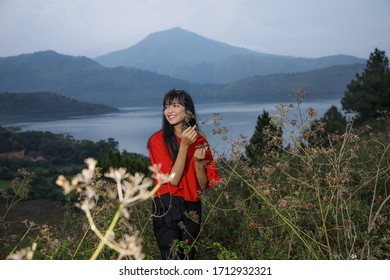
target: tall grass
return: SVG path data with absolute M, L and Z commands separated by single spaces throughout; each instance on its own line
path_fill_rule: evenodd
M 211 223 L 204 227 L 205 235 L 212 241 L 217 241 L 236 253 L 240 259 L 378 259 L 389 258 L 389 222 L 388 189 L 390 153 L 389 155 L 390 136 L 388 128 L 376 133 L 372 133 L 368 139 L 360 129 L 354 129 L 351 122 L 342 135 L 329 135 L 328 144 L 323 146 L 309 145 L 309 137 L 314 137 L 317 132 L 310 130 L 316 114 L 310 107 L 304 113 L 301 107 L 301 100 L 299 95 L 297 104 L 287 104 L 278 106 L 279 112 L 274 115 L 273 122 L 284 128 L 288 125 L 293 127 L 285 130 L 291 132 L 282 139 L 274 139 L 271 144 L 283 143 L 291 139 L 290 146 L 277 149 L 268 149 L 269 153 L 264 155 L 264 160 L 260 165 L 252 166 L 243 158 L 234 157 L 243 153 L 242 146 L 238 145 L 238 151 L 232 151 L 230 161 L 221 156 L 219 164 L 224 180 L 217 192 L 211 194 L 207 201 L 212 218 L 205 221 Z M 296 114 L 297 119 L 286 118 Z M 227 228 L 225 232 L 221 235 L 221 228 Z M 275 134 L 270 138 L 281 136 Z
M 275 149 L 268 149 L 260 164 L 252 165 L 245 157 L 246 137 L 229 138 L 219 114 L 212 114 L 210 120 L 203 120 L 204 126 L 212 133 L 220 136 L 221 140 L 217 145 L 227 149 L 215 149 L 214 154 L 222 178 L 218 187 L 206 191 L 203 196 L 204 209 L 201 234 L 195 242 L 199 259 L 386 259 L 390 257 L 389 242 L 389 198 L 388 187 L 390 167 L 390 131 L 388 127 L 376 131 L 350 124 L 341 135 L 328 135 L 327 145 L 312 145 L 316 133 L 311 125 L 317 115 L 311 107 L 304 112 L 301 106 L 303 98 L 298 93 L 296 104 L 282 104 L 277 107 L 278 113 L 273 116 L 273 123 L 287 131 L 284 135 L 272 135 L 271 130 L 265 130 L 271 140 L 269 145 L 280 145 Z M 154 191 L 150 179 L 140 174 L 130 175 L 123 169 L 112 169 L 102 177 L 93 160 L 89 160 L 88 168 L 71 180 L 60 176 L 58 183 L 67 192 L 77 192 L 79 210 L 71 209 L 61 225 L 56 229 L 40 226 L 41 233 L 30 242 L 38 242 L 33 256 L 38 259 L 144 259 L 155 259 L 159 257 L 151 226 L 151 204 L 148 200 Z M 154 167 L 152 176 L 160 176 L 161 181 L 170 180 Z

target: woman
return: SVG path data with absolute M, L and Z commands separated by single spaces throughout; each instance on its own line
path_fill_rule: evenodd
M 156 191 L 153 203 L 153 228 L 162 259 L 194 259 L 195 251 L 193 244 L 200 231 L 202 209 L 200 194 L 207 188 L 215 187 L 220 178 L 206 139 L 199 133 L 194 105 L 191 96 L 184 90 L 173 90 L 167 91 L 163 101 L 163 118 L 162 129 L 153 134 L 148 141 L 148 147 L 151 164 L 161 164 L 161 172 L 167 174 L 174 174 L 173 179 L 168 183 L 164 184 Z M 188 253 L 184 247 L 191 248 Z M 174 244 L 174 239 L 180 242 Z

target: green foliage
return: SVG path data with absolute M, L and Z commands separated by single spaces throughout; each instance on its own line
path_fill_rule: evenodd
M 6 208 L 4 213 L 0 218 L 0 222 L 5 220 L 9 212 L 18 202 L 27 198 L 27 194 L 29 190 L 31 181 L 35 178 L 35 174 L 23 169 L 18 169 L 18 176 L 13 180 L 10 188 L 8 188 L 6 193 L 3 189 L 0 189 L 0 198 L 6 200 Z
M 190 252 L 192 248 L 192 246 L 188 244 L 188 243 L 184 241 L 179 241 L 178 239 L 174 239 L 171 245 L 170 251 L 172 252 L 172 258 L 177 259 L 188 259 L 188 257 L 187 257 Z
M 307 147 L 295 142 L 296 149 L 287 149 L 276 159 L 268 159 L 261 168 L 247 165 L 243 162 L 220 165 L 223 177 L 227 181 L 206 199 L 212 216 L 204 228 L 204 236 L 211 236 L 223 243 L 226 248 L 237 253 L 239 259 L 358 259 L 387 258 L 389 252 L 386 246 L 389 223 L 386 217 L 389 210 L 388 199 L 388 163 L 390 159 L 389 130 L 372 133 L 370 139 L 363 140 L 349 128 L 344 134 L 332 139 L 330 143 L 319 148 Z
M 331 108 L 326 111 L 323 117 L 320 118 L 320 120 L 314 120 L 311 125 L 310 129 L 308 139 L 310 146 L 322 146 L 326 147 L 330 144 L 329 139 L 331 137 L 339 136 L 343 134 L 346 130 L 347 126 L 347 121 L 345 116 L 340 112 L 336 106 L 331 106 Z
M 254 165 L 254 164 L 258 165 L 262 164 L 271 153 L 277 152 L 281 144 L 281 140 L 282 130 L 271 123 L 271 119 L 268 112 L 264 110 L 262 115 L 258 116 L 257 122 L 253 136 L 251 137 L 248 145 L 246 148 L 246 154 L 251 164 Z
M 336 106 L 331 106 L 331 108 L 327 110 L 324 115 L 320 120 L 324 122 L 325 124 L 325 128 L 324 126 L 325 131 L 329 133 L 330 134 L 336 133 L 337 134 L 341 134 L 345 132 L 345 130 L 347 123 L 346 117 L 340 112 Z
M 218 252 L 217 256 L 218 260 L 237 260 L 238 258 L 236 254 L 236 253 L 233 252 L 228 250 L 224 247 L 218 242 L 214 242 L 213 245 L 217 248 Z
M 65 203 L 65 198 L 61 190 L 55 184 L 55 178 L 62 174 L 66 175 L 71 174 L 75 174 L 85 158 L 92 157 L 106 159 L 113 155 L 117 154 L 120 159 L 116 165 L 125 166 L 132 172 L 138 171 L 146 173 L 148 169 L 147 159 L 139 155 L 125 152 L 121 155 L 118 150 L 118 142 L 111 138 L 95 142 L 88 140 L 77 140 L 67 134 L 57 134 L 49 132 L 35 131 L 22 131 L 18 128 L 8 128 L 0 126 L 0 153 L 7 153 L 25 150 L 25 155 L 24 159 L 14 158 L 0 157 L 0 179 L 7 180 L 11 180 L 17 176 L 17 169 L 24 168 L 36 173 L 36 177 L 32 180 L 28 196 L 30 199 L 47 198 Z
M 8 128 L 0 126 L 0 153 L 17 152 L 15 151 L 26 150 L 26 156 L 29 160 L 25 161 L 24 164 L 34 161 L 33 156 L 40 155 L 46 160 L 56 164 L 80 163 L 86 158 L 91 156 L 98 157 L 102 156 L 110 150 L 117 150 L 118 142 L 111 138 L 95 142 L 87 140 L 77 140 L 68 134 L 57 134 L 49 132 L 37 131 L 22 131 L 17 128 Z
M 0 178 L 1 178 L 5 180 L 12 180 L 14 178 L 13 173 L 8 167 L 4 166 L 0 167 Z
M 362 74 L 356 74 L 355 79 L 350 82 L 347 86 L 347 90 L 341 102 L 344 109 L 350 112 L 358 113 L 358 120 L 362 122 L 372 119 L 374 119 L 384 114 L 382 113 L 390 110 L 390 77 L 389 60 L 384 51 L 376 49 L 371 53 L 365 69 Z
M 150 174 L 148 169 L 149 165 L 149 159 L 146 157 L 139 154 L 129 153 L 125 151 L 122 154 L 118 151 L 109 150 L 105 155 L 100 158 L 98 166 L 102 168 L 103 175 L 106 171 L 107 173 L 110 167 L 117 168 L 122 167 L 126 168 L 129 173 L 133 174 L 137 172 L 144 174 Z

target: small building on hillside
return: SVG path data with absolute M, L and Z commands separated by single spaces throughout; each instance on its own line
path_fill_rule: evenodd
M 22 150 L 15 152 L 4 153 L 0 153 L 0 158 L 15 159 L 13 158 L 18 159 L 23 159 L 21 160 L 25 159 L 26 153 L 24 148 L 23 150 Z

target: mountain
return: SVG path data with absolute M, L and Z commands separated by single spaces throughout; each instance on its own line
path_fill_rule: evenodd
M 301 87 L 316 99 L 335 98 L 342 98 L 346 89 L 346 85 L 350 83 L 357 73 L 361 73 L 365 66 L 361 64 L 354 64 L 352 65 L 339 65 L 321 69 L 304 72 L 294 73 L 286 73 L 263 76 L 257 76 L 241 80 L 241 81 L 225 85 L 222 91 L 225 101 L 242 99 L 243 100 L 248 100 L 264 102 L 285 102 L 288 96 L 293 94 Z
M 122 67 L 105 67 L 86 57 L 76 57 L 59 54 L 52 51 L 45 51 L 36 53 L 4 58 L 0 58 L 0 92 L 54 92 L 64 96 L 87 102 L 107 104 L 118 107 L 142 105 L 160 104 L 164 93 L 171 88 L 184 88 L 190 91 L 196 102 L 253 101 L 282 101 L 288 99 L 288 95 L 294 93 L 298 88 L 302 88 L 311 93 L 317 98 L 342 97 L 348 83 L 354 78 L 355 74 L 362 71 L 365 66 L 361 64 L 341 65 L 304 72 L 294 73 L 286 73 L 251 77 L 233 83 L 223 84 L 199 84 L 154 73 L 148 71 Z M 0 107 L 4 106 L 0 102 Z
M 118 111 L 116 108 L 100 104 L 94 104 L 78 101 L 75 99 L 48 92 L 35 92 L 33 93 L 0 93 L 0 123 L 5 123 L 8 121 L 13 121 L 19 119 L 42 119 L 64 117 L 69 117 L 90 115 L 108 113 Z
M 234 55 L 212 64 L 201 64 L 196 67 L 188 69 L 185 75 L 193 77 L 193 78 L 187 80 L 209 82 L 213 81 L 216 83 L 227 83 L 237 81 L 254 76 L 263 76 L 282 73 L 290 73 L 303 72 L 326 68 L 338 65 L 365 64 L 365 60 L 356 58 L 351 56 L 341 55 L 324 57 L 315 59 L 307 58 L 300 58 L 292 57 L 258 54 L 254 55 Z
M 162 91 L 166 91 L 172 87 L 187 88 L 191 88 L 191 83 L 186 81 L 181 80 L 168 77 L 147 71 L 123 67 L 107 68 L 86 57 L 77 57 L 59 54 L 52 51 L 43 51 L 30 54 L 26 54 L 10 57 L 0 58 L 0 92 L 54 92 L 83 101 L 108 104 L 115 106 L 129 105 L 144 100 L 144 103 L 154 99 L 161 103 L 161 97 Z
M 359 64 L 365 64 L 366 60 L 346 55 L 339 55 L 317 58 L 301 58 L 260 53 L 233 46 L 203 37 L 195 33 L 178 28 L 174 28 L 169 30 L 152 33 L 135 45 L 123 50 L 113 52 L 94 58 L 101 64 L 109 67 L 124 66 L 147 70 L 198 83 L 229 83 L 253 76 L 308 71 L 338 65 Z
M 137 44 L 124 50 L 117 51 L 95 58 L 96 61 L 103 65 L 111 67 L 118 66 L 122 66 L 131 67 L 153 71 L 166 75 L 179 76 L 179 78 L 186 78 L 176 74 L 181 70 L 204 63 L 216 62 L 230 56 L 240 54 L 255 54 L 254 52 L 241 48 L 234 47 L 223 43 L 208 39 L 194 33 L 178 28 L 174 28 L 167 31 L 163 31 L 150 34 L 143 40 Z

